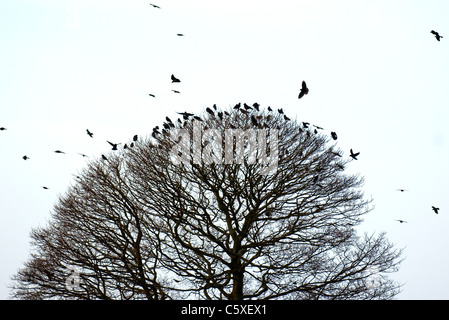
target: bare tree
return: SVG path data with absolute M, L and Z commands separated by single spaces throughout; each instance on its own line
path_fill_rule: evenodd
M 236 108 L 223 112 L 209 108 L 200 118 L 186 117 L 149 138 L 136 142 L 133 148 L 112 152 L 102 159 L 92 161 L 81 173 L 65 195 L 60 198 L 53 211 L 48 227 L 33 230 L 31 235 L 34 250 L 28 262 L 13 278 L 12 297 L 24 299 L 254 299 L 389 299 L 399 293 L 400 285 L 386 276 L 398 270 L 401 252 L 388 242 L 384 234 L 357 236 L 354 228 L 362 222 L 362 216 L 372 209 L 370 200 L 365 200 L 362 192 L 363 178 L 345 173 L 345 168 L 350 161 L 325 134 L 314 132 L 278 112 L 250 109 Z

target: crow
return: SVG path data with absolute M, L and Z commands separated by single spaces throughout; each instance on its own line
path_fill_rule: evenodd
M 150 3 L 150 5 L 154 7 L 155 8 L 159 8 L 160 10 L 160 7 L 156 5 Z
M 158 132 L 159 126 L 157 126 L 153 128 L 153 133 L 158 134 L 160 134 L 159 130 Z
M 436 207 L 432 206 L 433 211 L 437 214 L 438 214 L 438 212 L 440 209 Z
M 107 161 L 108 160 L 106 156 L 102 154 L 103 155 L 101 155 L 103 160 Z
M 86 129 L 88 135 L 92 138 L 93 138 L 93 133 L 88 130 L 90 129 Z
M 56 150 L 53 152 L 61 154 L 65 154 L 65 152 L 58 150 Z
M 331 132 L 331 135 L 334 140 L 337 140 L 337 134 L 335 132 Z
M 287 121 L 292 120 L 284 114 L 284 119 Z
M 213 110 L 208 107 L 207 106 L 206 111 L 213 116 L 215 115 Z
M 311 124 L 308 122 L 302 122 L 304 128 L 309 128 L 307 127 Z
M 217 110 L 217 107 L 215 103 L 213 106 L 214 111 L 215 110 Z
M 174 90 L 172 89 L 173 92 L 176 93 L 180 94 L 180 91 L 176 90 Z
M 302 81 L 302 87 L 298 96 L 298 99 L 302 98 L 303 96 L 308 94 L 309 93 L 309 89 L 307 88 L 306 83 L 305 81 Z
M 178 79 L 172 74 L 171 77 L 172 83 L 177 82 L 182 82 Z
M 138 135 L 134 135 L 133 140 L 135 143 L 138 139 Z
M 355 153 L 354 154 L 352 149 L 350 149 L 350 151 L 351 155 L 350 153 L 351 158 L 354 158 L 352 159 L 357 160 L 357 157 L 360 153 L 361 152 Z
M 435 37 L 439 42 L 441 37 L 442 39 L 443 37 L 444 36 L 440 36 L 439 33 L 433 30 L 431 30 L 431 33 L 435 35 Z
M 198 116 L 194 116 L 193 118 L 196 120 L 200 121 L 204 121 Z
M 149 96 L 154 97 L 156 96 L 153 94 L 149 94 Z
M 117 144 L 107 141 L 112 147 L 112 150 L 117 150 L 117 147 L 119 143 Z
M 270 111 L 271 113 L 272 109 L 269 105 L 267 109 L 269 110 L 267 111 Z
M 192 113 L 185 112 L 179 113 L 178 111 L 178 114 L 182 115 L 185 120 L 189 119 L 188 118 L 188 117 L 193 116 L 195 115 Z
M 253 108 L 245 103 L 244 104 L 244 108 L 247 110 L 251 110 Z
M 238 110 L 241 106 L 241 103 L 236 104 L 233 108 L 234 109 Z
M 8 130 L 5 128 L 5 127 L 0 127 L 0 131 Z
M 169 123 L 172 123 L 171 119 L 168 117 L 166 117 L 166 121 Z
M 258 112 L 259 110 L 259 106 L 261 106 L 257 103 L 255 103 L 253 104 L 254 110 L 255 108 Z
M 48 190 L 49 188 L 45 186 L 42 186 L 43 189 Z
M 24 160 L 31 159 L 26 155 L 22 157 Z
M 284 114 L 282 107 L 281 109 L 278 109 L 278 113 L 280 114 Z

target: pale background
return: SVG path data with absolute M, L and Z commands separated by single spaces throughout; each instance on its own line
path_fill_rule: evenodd
M 399 272 L 391 277 L 405 284 L 398 299 L 449 299 L 449 260 L 446 247 L 449 241 L 449 201 L 447 184 L 449 180 L 449 128 L 447 124 L 449 112 L 449 2 L 426 0 L 351 1 L 347 0 L 280 1 L 242 0 L 215 1 L 207 0 L 153 0 L 160 10 L 141 0 L 72 0 L 1 0 L 0 5 L 0 126 L 8 129 L 0 132 L 0 299 L 7 299 L 9 279 L 27 259 L 30 251 L 29 234 L 33 227 L 45 226 L 53 206 L 73 181 L 73 175 L 87 163 L 78 153 L 84 153 L 94 158 L 111 150 L 106 140 L 126 143 L 135 134 L 146 136 L 168 116 L 175 120 L 177 111 L 199 112 L 214 104 L 226 108 L 239 102 L 260 103 L 262 107 L 284 108 L 289 117 L 314 123 L 338 134 L 338 144 L 348 157 L 350 147 L 360 152 L 359 160 L 350 162 L 349 170 L 365 176 L 364 192 L 375 206 L 359 229 L 360 233 L 386 231 L 391 242 L 404 249 L 405 260 Z M 306 80 L 311 93 L 298 101 L 297 97 L 302 79 Z M 432 28 L 444 37 L 439 43 L 431 33 Z M 171 73 L 181 79 L 181 83 L 171 84 Z M 433 204 L 441 209 L 437 216 L 430 208 Z M 93 140 L 86 135 L 87 127 L 95 134 Z M 402 219 L 409 222 L 401 224 L 394 219 Z M 67 154 L 55 154 L 58 148 Z M 22 158 L 25 154 L 31 158 L 26 162 Z M 410 190 L 401 193 L 398 188 Z

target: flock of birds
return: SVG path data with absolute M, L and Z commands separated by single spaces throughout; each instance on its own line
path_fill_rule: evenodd
M 163 123 L 163 128 L 159 132 L 159 126 L 154 127 L 151 136 L 159 141 L 161 136 L 165 136 L 171 128 L 176 127 L 169 117 L 166 117 L 166 122 Z M 251 106 L 245 103 L 243 104 L 239 103 L 234 106 L 234 109 L 249 116 L 252 109 L 259 111 L 259 104 L 255 103 Z M 230 115 L 227 111 L 222 112 L 217 109 L 216 104 L 211 108 L 206 108 L 206 112 L 212 116 L 216 116 L 222 119 L 224 115 Z M 194 119 L 199 121 L 203 121 L 201 117 L 192 113 L 186 112 L 176 112 L 186 121 L 190 119 Z M 302 81 L 300 91 L 298 95 L 298 99 L 302 98 L 310 92 L 305 81 Z M 138 135 L 134 135 L 129 146 L 125 143 L 122 149 L 132 148 L 138 139 Z M 357 158 L 360 154 L 360 152 L 355 152 L 350 148 L 350 157 L 354 160 L 358 160 Z M 259 126 L 258 118 L 253 113 L 250 117 L 251 121 L 255 126 Z M 105 141 L 112 147 L 112 150 L 116 151 L 121 143 L 114 143 L 109 141 Z M 431 29 L 431 32 L 435 37 L 438 42 L 444 37 L 437 32 Z M 171 83 L 179 83 L 182 81 L 176 77 L 172 73 L 171 78 Z M 286 121 L 291 119 L 285 115 L 283 109 L 277 109 L 278 113 L 283 116 Z M 432 210 L 438 215 L 440 209 L 438 207 L 432 206 Z M 93 138 L 93 134 L 89 129 L 85 129 L 87 134 L 91 138 Z M 306 122 L 302 122 L 303 128 L 309 128 L 310 123 Z M 335 132 L 331 132 L 332 139 L 337 140 L 337 135 Z M 65 154 L 65 152 L 58 149 L 58 150 L 53 151 L 58 154 Z M 29 155 L 25 155 L 21 158 L 26 161 L 30 159 Z M 179 117 L 177 120 L 180 125 L 186 124 Z M 313 125 L 315 127 L 314 131 L 315 135 L 321 127 Z M 106 161 L 109 159 L 103 154 L 101 154 L 101 158 Z M 161 8 L 157 5 L 149 3 L 154 8 L 159 9 Z M 401 223 L 407 223 L 407 221 L 400 219 L 396 220 Z M 0 131 L 6 131 L 7 127 L 0 127 Z M 409 191 L 405 189 L 397 189 L 398 191 L 402 192 Z M 172 88 L 172 91 L 179 94 L 181 92 Z M 82 157 L 88 157 L 84 153 L 79 153 Z M 270 106 L 268 108 L 269 113 L 273 111 Z M 48 190 L 48 186 L 42 186 L 43 189 Z M 150 93 L 149 96 L 156 98 L 154 94 Z M 181 33 L 178 33 L 177 36 L 185 36 Z

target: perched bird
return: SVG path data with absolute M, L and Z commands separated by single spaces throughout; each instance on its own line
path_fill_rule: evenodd
M 331 132 L 331 135 L 334 140 L 337 140 L 337 134 L 335 132 Z
M 284 114 L 284 119 L 287 121 L 292 120 Z
M 149 96 L 154 97 L 156 96 L 153 94 L 149 94 Z
M 58 150 L 56 150 L 53 152 L 61 154 L 65 154 L 65 152 Z
M 213 106 L 214 111 L 215 110 L 217 110 L 217 107 L 215 103 Z
M 278 113 L 280 114 L 284 114 L 282 107 L 281 109 L 278 109 Z
M 172 83 L 177 82 L 182 82 L 178 79 L 172 74 L 171 77 Z
M 102 154 L 101 156 L 103 160 L 107 161 L 108 160 L 106 156 Z
M 258 122 L 254 115 L 252 115 L 251 118 L 252 123 L 254 126 L 258 126 Z
M 168 117 L 166 117 L 166 121 L 169 123 L 172 123 L 171 119 Z
M 112 147 L 112 150 L 117 150 L 117 147 L 119 143 L 118 144 L 107 141 Z
M 253 104 L 254 110 L 255 108 L 258 112 L 259 110 L 259 106 L 261 106 L 257 103 L 255 103 Z
M 193 118 L 196 120 L 200 121 L 204 121 L 198 116 L 194 116 Z
M 305 81 L 302 81 L 302 86 L 300 92 L 298 96 L 298 99 L 302 98 L 303 96 L 308 94 L 309 93 L 309 89 L 307 88 L 306 83 Z
M 160 134 L 159 130 L 158 132 L 159 126 L 157 126 L 153 128 L 153 133 L 158 134 Z
M 438 212 L 440 209 L 436 207 L 432 206 L 433 211 L 437 214 L 438 214 Z
M 270 111 L 271 113 L 272 109 L 269 105 L 267 109 L 269 110 L 267 111 Z
M 395 221 L 399 221 L 401 223 L 407 223 L 407 221 L 401 220 L 400 219 Z
M 5 127 L 0 127 L 0 131 L 8 130 L 5 128 Z
M 31 159 L 26 155 L 22 157 L 24 160 Z
M 247 110 L 252 110 L 252 107 L 245 103 L 244 104 L 244 108 Z
M 86 129 L 88 135 L 92 138 L 93 138 L 93 133 L 88 130 L 90 129 Z
M 439 42 L 441 37 L 442 39 L 443 37 L 444 36 L 440 36 L 439 33 L 433 30 L 431 30 L 431 33 L 435 35 L 435 37 Z
M 215 115 L 213 110 L 208 107 L 207 106 L 206 110 L 208 113 L 214 116 Z
M 150 3 L 150 5 L 154 7 L 155 8 L 159 8 L 160 10 L 160 7 L 156 5 Z
M 360 153 L 361 152 L 355 153 L 354 154 L 352 149 L 350 149 L 350 154 L 351 158 L 354 158 L 352 159 L 357 160 L 357 157 Z
M 134 135 L 133 140 L 135 143 L 138 139 L 138 135 Z

